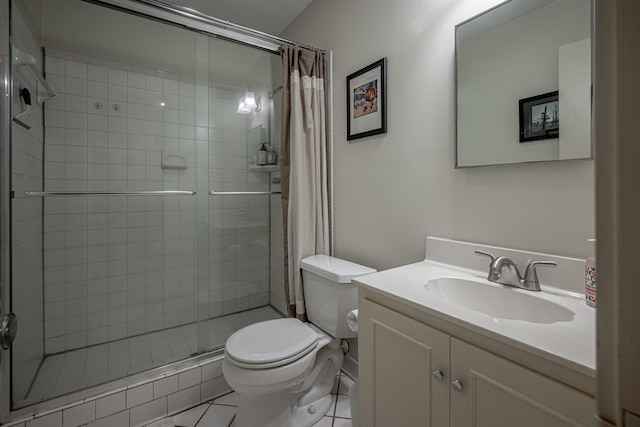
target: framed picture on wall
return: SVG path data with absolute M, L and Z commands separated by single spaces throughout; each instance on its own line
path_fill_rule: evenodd
M 347 141 L 379 134 L 386 133 L 387 124 L 386 119 L 386 57 L 347 76 Z
M 555 91 L 536 96 L 519 100 L 520 143 L 525 142 L 548 139 L 559 138 L 559 110 L 558 91 Z

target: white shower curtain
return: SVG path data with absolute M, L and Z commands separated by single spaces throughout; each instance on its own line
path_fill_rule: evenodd
M 329 189 L 327 166 L 327 150 L 325 96 L 325 64 L 324 53 L 305 49 L 298 46 L 285 45 L 280 48 L 284 70 L 281 159 L 282 194 L 284 227 L 285 263 L 285 290 L 289 316 L 306 320 L 300 263 L 303 258 L 316 254 L 330 254 Z

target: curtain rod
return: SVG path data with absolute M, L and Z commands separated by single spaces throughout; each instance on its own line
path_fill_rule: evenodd
M 117 5 L 125 9 L 132 9 L 126 6 L 134 3 L 161 10 L 170 14 L 196 21 L 216 28 L 223 31 L 238 34 L 269 43 L 275 46 L 267 46 L 257 43 L 251 43 L 251 41 L 244 38 L 239 41 L 275 51 L 283 44 L 290 44 L 298 46 L 307 50 L 316 51 L 326 54 L 326 51 L 318 48 L 275 36 L 234 23 L 210 16 L 191 8 L 175 5 L 162 0 L 87 0 L 90 2 L 96 2 L 108 4 Z M 229 37 L 229 34 L 221 34 L 221 35 Z

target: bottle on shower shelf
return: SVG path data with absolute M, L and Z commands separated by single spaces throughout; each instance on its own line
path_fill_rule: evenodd
M 266 164 L 269 165 L 276 165 L 277 163 L 277 154 L 274 149 L 270 146 L 267 152 Z
M 264 142 L 258 152 L 257 164 L 261 166 L 266 165 L 267 163 L 267 154 L 268 152 L 266 146 L 267 142 Z

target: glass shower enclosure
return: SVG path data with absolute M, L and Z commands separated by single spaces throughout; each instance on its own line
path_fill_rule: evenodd
M 278 53 L 169 21 L 161 14 L 152 18 L 111 5 L 77 0 L 13 0 L 8 2 L 10 39 L 5 49 L 10 50 L 10 121 L 8 143 L 3 141 L 3 281 L 10 291 L 2 294 L 19 321 L 19 330 L 11 349 L 11 411 L 65 396 L 80 396 L 87 388 L 122 379 L 223 347 L 227 337 L 245 324 L 280 316 L 284 312 L 281 220 L 277 166 L 256 166 L 254 157 L 264 141 L 278 149 L 279 139 L 282 68 Z M 253 92 L 257 106 L 249 111 L 238 110 L 239 100 L 249 92 Z

